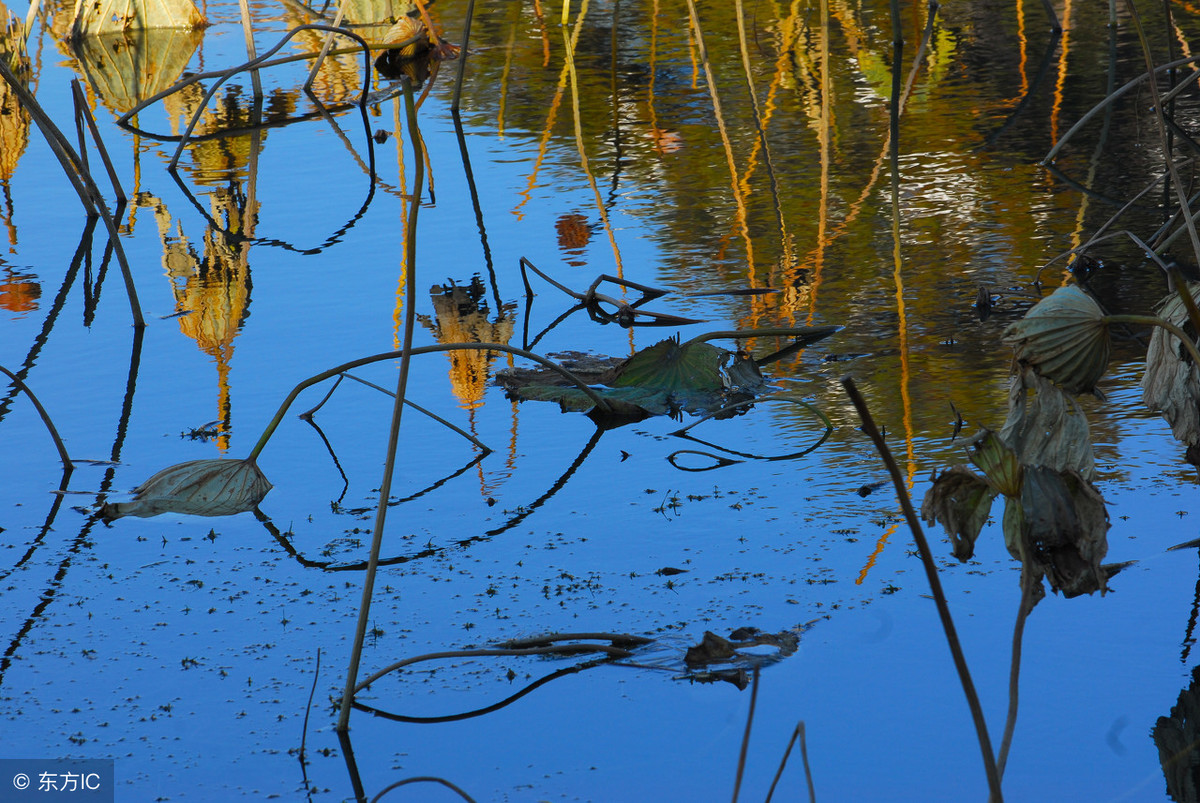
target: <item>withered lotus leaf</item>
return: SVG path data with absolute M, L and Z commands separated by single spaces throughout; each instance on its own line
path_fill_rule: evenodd
M 1015 348 L 1018 360 L 1033 367 L 1039 373 L 1072 394 L 1092 391 L 1106 370 L 1111 352 L 1111 346 L 1105 316 L 1098 304 L 1084 291 L 1074 284 L 1060 288 L 1033 307 L 1023 319 L 1009 326 L 1004 333 L 1004 340 Z
M 1149 408 L 1160 411 L 1169 424 L 1176 439 L 1190 447 L 1200 444 L 1200 369 L 1187 354 L 1176 337 L 1162 327 L 1155 327 L 1147 350 L 1146 369 L 1142 379 L 1143 401 Z M 1177 326 L 1184 327 L 1188 318 L 1186 309 L 1178 295 L 1170 295 L 1156 310 L 1157 316 Z M 1200 285 L 1192 284 L 1188 288 L 1194 297 L 1200 294 Z
M 989 482 L 963 466 L 954 466 L 940 473 L 936 478 L 922 505 L 921 516 L 928 523 L 940 522 L 951 538 L 955 557 L 961 561 L 966 561 L 973 556 L 975 543 L 989 516 L 992 503 L 998 492 Z
M 1001 493 L 1007 496 L 1014 496 L 1020 493 L 1022 474 L 1021 462 L 1012 448 L 999 436 L 991 430 L 983 429 L 971 444 L 970 460 L 980 469 L 995 488 Z
M 131 502 L 105 504 L 100 514 L 109 520 L 127 516 L 149 517 L 169 512 L 205 516 L 231 515 L 254 509 L 273 486 L 255 463 L 249 460 L 205 459 L 181 463 L 161 470 L 134 489 L 134 498 Z
M 1024 542 L 1031 548 L 1027 558 L 1040 565 L 1035 567 L 1044 571 L 1052 589 L 1067 597 L 1107 590 L 1107 575 L 1100 563 L 1107 551 L 1108 517 L 1102 497 L 1092 485 L 1074 471 L 1059 472 L 1042 466 L 1026 466 L 1020 502 Z

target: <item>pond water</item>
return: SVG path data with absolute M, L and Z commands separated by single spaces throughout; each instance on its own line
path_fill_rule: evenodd
M 887 2 L 746 5 L 744 66 L 735 6 L 699 2 L 699 38 L 686 2 L 591 3 L 564 9 L 521 1 L 475 8 L 457 115 L 452 109 L 460 61 L 443 61 L 416 91 L 420 165 L 401 82 L 372 73 L 365 119 L 354 105 L 363 89 L 362 53 L 336 52 L 305 95 L 306 60 L 262 70 L 260 103 L 249 72 L 236 73 L 204 104 L 212 76 L 117 120 L 184 75 L 231 69 L 248 59 L 239 4 L 211 1 L 205 30 L 69 40 L 70 4 L 38 9 L 20 79 L 74 142 L 72 80 L 77 78 L 129 203 L 116 217 L 146 327 L 139 329 L 103 223 L 91 222 L 42 133 L 7 95 L 0 125 L 5 245 L 0 257 L 0 363 L 33 389 L 76 463 L 67 476 L 35 407 L 9 384 L 0 402 L 0 758 L 115 758 L 116 800 L 369 799 L 408 777 L 441 777 L 477 800 L 706 800 L 767 798 L 804 798 L 843 800 L 983 800 L 988 788 L 975 731 L 919 558 L 886 472 L 839 380 L 851 375 L 867 399 L 919 507 L 937 467 L 965 462 L 965 437 L 1005 421 L 1013 357 L 1001 334 L 1053 287 L 1075 281 L 1060 256 L 1107 226 L 1150 240 L 1169 213 L 1158 177 L 1164 162 L 1152 95 L 1143 83 L 1068 135 L 1074 123 L 1146 67 L 1130 9 L 1056 0 L 1060 37 L 1037 2 L 901 3 L 903 105 L 890 159 L 893 35 Z M 1141 403 L 1146 332 L 1119 337 L 1099 398 L 1084 397 L 1110 522 L 1107 562 L 1131 561 L 1102 596 L 1047 596 L 1028 617 L 1021 654 L 1019 714 L 1003 781 L 1009 800 L 1195 800 L 1194 757 L 1159 751 L 1152 729 L 1193 691 L 1200 581 L 1194 540 L 1200 516 L 1196 471 L 1160 416 Z M 838 333 L 763 367 L 770 389 L 805 404 L 768 402 L 674 435 L 697 416 L 655 416 L 608 430 L 551 402 L 513 400 L 493 377 L 529 361 L 512 353 L 437 352 L 413 356 L 405 395 L 491 450 L 409 407 L 404 413 L 359 678 L 399 661 L 551 634 L 614 633 L 649 639 L 630 655 L 450 656 L 390 672 L 359 695 L 346 741 L 334 731 L 361 604 L 401 361 L 374 362 L 335 386 L 331 379 L 300 394 L 256 461 L 274 487 L 253 513 L 98 518 L 161 468 L 193 459 L 246 458 L 297 383 L 350 360 L 401 348 L 408 290 L 415 291 L 415 345 L 494 341 L 546 355 L 628 356 L 668 338 L 739 329 L 839 325 Z M 1004 730 L 1020 584 L 996 515 L 964 564 L 936 524 L 927 531 L 994 746 Z M 1093 246 L 1088 288 L 1112 312 L 1146 314 L 1168 293 L 1164 274 L 1126 236 Z M 603 274 L 668 291 L 639 309 L 701 321 L 627 328 L 595 320 L 521 260 L 579 294 Z M 1200 34 L 1200 11 L 1141 8 L 1155 64 L 1188 57 Z M 726 638 L 746 627 L 779 637 L 754 660 L 697 668 L 683 657 L 709 631 Z M 291 1 L 250 3 L 253 48 L 263 54 L 295 27 L 335 16 Z M 378 43 L 394 9 L 380 2 L 352 7 L 353 30 Z M 463 42 L 468 4 L 441 0 L 429 12 L 449 42 Z M 1195 88 L 1173 101 L 1179 143 L 1194 126 Z M 461 799 L 429 781 L 384 797 Z M 791 342 L 781 335 L 737 341 L 759 358 Z M 323 38 L 306 29 L 277 55 L 315 52 Z M 110 206 L 115 194 L 93 143 L 90 169 Z M 171 172 L 179 137 L 196 111 L 200 122 Z M 636 301 L 639 291 L 606 282 L 599 292 Z M 981 284 L 996 299 L 989 316 L 974 308 Z M 1168 254 L 1194 263 L 1184 234 Z M 1038 164 L 1064 138 L 1051 169 Z

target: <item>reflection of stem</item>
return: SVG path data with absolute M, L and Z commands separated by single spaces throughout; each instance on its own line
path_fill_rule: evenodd
M 735 5 L 742 62 L 751 101 L 755 124 L 762 149 L 782 242 L 787 243 L 787 235 L 776 177 L 764 126 L 764 117 L 760 109 L 752 75 L 742 0 L 735 0 Z
M 405 399 L 405 404 L 413 409 L 434 420 L 465 438 L 486 454 L 490 453 L 492 449 L 488 447 L 471 434 L 413 401 Z M 351 374 L 346 373 L 341 376 L 358 382 L 390 396 L 396 396 L 393 392 Z M 315 409 L 301 416 L 309 419 Z
M 475 0 L 468 0 L 466 15 L 462 37 L 461 49 L 459 55 L 460 62 L 458 66 L 450 109 L 457 120 L 457 113 L 460 107 L 460 98 L 470 41 L 471 25 L 474 13 Z
M 418 130 L 411 82 L 404 78 L 403 82 L 410 139 L 414 152 L 416 170 L 406 234 L 406 311 L 403 341 L 404 347 L 401 357 L 384 470 L 379 490 L 380 497 L 373 528 L 373 535 L 364 582 L 358 620 L 337 727 L 339 731 L 347 730 L 357 675 L 367 628 L 375 578 L 379 560 L 397 449 L 412 352 L 411 346 L 415 327 L 415 274 L 417 214 L 420 206 L 422 175 L 424 164 L 420 134 Z
M 582 169 L 594 194 L 597 209 L 613 250 L 618 276 L 623 276 L 623 268 L 621 256 L 610 220 L 600 192 L 590 169 L 583 136 L 578 85 L 574 57 L 574 44 L 564 28 L 563 36 L 570 86 L 576 143 Z
M 1005 728 L 996 763 L 998 773 L 1002 778 L 1015 729 L 1018 710 L 1019 677 L 1024 629 L 1027 618 L 1036 603 L 1034 592 L 1040 582 L 1032 576 L 1027 566 L 1027 561 L 1022 561 L 1021 578 L 1021 597 L 1013 635 L 1009 691 L 1009 703 Z
M 742 741 L 741 743 L 733 793 L 732 797 L 733 803 L 737 803 L 744 771 L 756 705 L 760 674 L 759 666 L 754 668 L 751 696 L 747 718 Z M 740 15 L 740 2 L 739 4 L 739 17 Z
M 111 239 L 120 263 L 135 326 L 142 329 L 145 325 L 133 278 L 115 222 L 90 174 L 82 165 L 81 159 L 29 90 L 19 82 L 4 59 L 0 59 L 0 76 L 9 83 L 18 99 L 38 126 L 47 142 L 58 159 L 89 215 L 100 215 Z
M 749 231 L 745 203 L 738 177 L 730 139 L 726 127 L 714 76 L 712 73 L 698 14 L 694 0 L 687 0 L 689 15 L 698 53 L 704 70 L 714 113 L 722 141 L 731 178 L 733 195 L 737 208 L 737 219 L 746 247 L 746 258 L 749 271 L 753 274 L 753 246 Z
M 1178 173 L 1172 153 L 1161 100 L 1156 81 L 1149 81 L 1149 87 L 1167 168 L 1169 172 L 1192 244 L 1196 260 L 1200 263 L 1200 234 L 1197 230 L 1196 223 L 1189 210 L 1185 186 Z M 1133 2 L 1126 2 L 1127 6 L 1141 45 L 1148 73 L 1152 74 L 1155 68 L 1149 47 L 1136 6 Z M 1064 50 L 1067 36 L 1064 32 Z
M 861 419 L 864 431 L 874 444 L 890 474 L 900 503 L 918 549 L 953 659 L 973 718 L 990 790 L 994 803 L 999 803 L 1002 799 L 1000 780 L 983 713 L 944 594 L 933 555 L 907 491 L 904 478 L 890 451 L 875 424 L 866 403 L 852 379 L 846 377 L 841 381 Z

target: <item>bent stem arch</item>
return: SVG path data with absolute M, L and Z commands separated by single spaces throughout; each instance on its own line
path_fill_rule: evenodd
M 505 344 L 495 343 L 449 343 L 418 347 L 408 350 L 402 349 L 372 355 L 353 360 L 317 374 L 299 383 L 287 396 L 246 459 L 256 460 L 294 401 L 302 391 L 315 384 L 361 366 L 386 360 L 401 359 L 407 354 L 411 356 L 455 350 L 474 350 L 507 352 L 533 361 L 560 374 L 578 387 L 599 408 L 605 412 L 612 412 L 610 404 L 574 374 L 551 360 L 529 351 Z

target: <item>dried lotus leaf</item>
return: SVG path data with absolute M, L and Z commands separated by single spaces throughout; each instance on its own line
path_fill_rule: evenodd
M 1004 340 L 1014 347 L 1018 360 L 1034 367 L 1036 371 L 1072 394 L 1091 391 L 1105 372 L 1112 351 L 1104 314 L 1095 301 L 1077 286 L 1069 285 L 1058 289 L 1031 309 L 1023 319 L 1009 326 L 1004 333 Z
M 427 28 L 421 19 L 407 16 L 403 16 L 383 35 L 383 44 L 396 44 L 412 40 L 408 45 L 391 52 L 392 57 L 397 57 L 403 59 L 413 58 L 429 49 L 430 43 Z
M 273 486 L 254 462 L 246 460 L 207 459 L 186 462 L 163 469 L 134 489 L 134 499 L 130 502 L 105 504 L 101 515 L 110 520 L 126 516 L 149 517 L 169 512 L 205 516 L 231 515 L 254 509 Z
M 1142 379 L 1143 401 L 1146 406 L 1161 413 L 1170 425 L 1175 438 L 1190 447 L 1200 443 L 1200 367 L 1193 362 L 1174 335 L 1160 327 L 1155 327 L 1147 350 L 1146 369 Z M 1187 323 L 1187 311 L 1178 295 L 1172 294 L 1156 310 L 1157 316 L 1181 328 Z M 1187 287 L 1194 297 L 1200 294 L 1200 284 L 1191 284 Z

